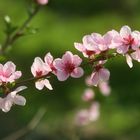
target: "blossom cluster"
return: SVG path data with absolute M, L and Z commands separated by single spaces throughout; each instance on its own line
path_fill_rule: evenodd
M 136 60 L 136 61 L 140 62 L 140 31 L 131 31 L 130 27 L 124 26 L 120 29 L 120 33 L 115 30 L 108 31 L 105 35 L 101 35 L 98 33 L 93 33 L 90 35 L 84 35 L 82 43 L 74 43 L 75 47 L 78 51 L 82 52 L 83 56 L 87 58 L 88 61 L 86 63 L 91 65 L 92 69 L 90 76 L 86 76 L 86 85 L 90 87 L 93 86 L 98 86 L 101 92 L 105 96 L 109 95 L 111 90 L 109 86 L 110 71 L 104 66 L 109 59 L 116 56 L 121 55 L 126 57 L 126 61 L 130 68 L 134 67 L 133 66 L 132 60 Z M 31 72 L 33 76 L 30 80 L 35 81 L 35 86 L 38 90 L 42 90 L 45 87 L 50 90 L 54 90 L 50 82 L 50 78 L 52 74 L 56 76 L 59 81 L 66 81 L 70 77 L 75 78 L 79 78 L 83 76 L 84 72 L 83 68 L 86 64 L 82 65 L 82 59 L 78 56 L 69 51 L 66 51 L 61 58 L 53 58 L 50 52 L 45 55 L 44 59 L 36 56 L 31 66 Z M 0 88 L 2 92 L 0 99 L 0 107 L 4 112 L 8 112 L 14 104 L 21 105 L 25 105 L 26 99 L 17 93 L 23 90 L 28 87 L 22 85 L 17 88 L 17 81 L 22 75 L 22 71 L 16 71 L 16 66 L 13 62 L 9 61 L 3 65 L 0 63 Z M 86 90 L 83 96 L 83 100 L 88 101 L 94 97 L 93 91 L 91 88 Z M 87 69 L 87 65 L 85 68 Z M 80 113 L 83 114 L 85 113 Z
M 102 35 L 98 33 L 93 33 L 90 35 L 85 35 L 83 38 L 82 43 L 74 43 L 75 47 L 78 51 L 82 52 L 84 56 L 85 57 L 89 59 L 89 61 L 93 67 L 93 71 L 90 77 L 90 83 L 95 86 L 99 85 L 102 82 L 106 82 L 109 80 L 110 74 L 109 70 L 104 67 L 104 65 L 107 61 L 110 58 L 114 57 L 118 55 L 121 55 L 126 57 L 126 61 L 130 68 L 134 67 L 133 66 L 132 60 L 136 60 L 136 61 L 140 62 L 140 32 L 138 31 L 131 31 L 130 27 L 128 26 L 124 26 L 120 29 L 120 33 L 115 30 L 108 31 L 106 34 Z

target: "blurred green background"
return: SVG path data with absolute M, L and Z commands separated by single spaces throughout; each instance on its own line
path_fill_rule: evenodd
M 52 92 L 46 89 L 40 92 L 34 88 L 30 88 L 34 85 L 29 83 L 29 87 L 23 94 L 27 100 L 26 107 L 14 106 L 10 112 L 6 113 L 0 112 L 0 139 L 9 135 L 12 133 L 17 131 L 26 126 L 32 119 L 39 110 L 43 107 L 47 110 L 45 115 L 35 129 L 24 136 L 20 140 L 140 140 L 140 65 L 135 61 L 133 69 L 128 68 L 124 58 L 111 59 L 106 66 L 111 72 L 110 84 L 112 89 L 111 95 L 108 97 L 104 97 L 96 88 L 96 100 L 100 102 L 101 106 L 100 110 L 101 114 L 99 120 L 90 124 L 90 125 L 80 128 L 74 127 L 73 122 L 76 111 L 87 106 L 81 99 L 81 95 L 86 87 L 84 81 L 84 77 L 80 79 L 69 79 L 65 82 L 59 82 L 56 77 L 52 77 L 50 81 L 54 89 Z M 103 34 L 109 30 L 114 29 L 119 30 L 124 25 L 128 25 L 133 29 L 140 30 L 140 0 L 69 0 L 50 0 L 49 4 L 43 8 L 33 20 L 30 26 L 39 28 L 38 34 L 32 35 L 28 35 L 21 38 L 14 43 L 13 48 L 7 55 L 7 58 L 17 64 L 18 69 L 23 70 L 23 79 L 25 79 L 32 76 L 30 72 L 30 67 L 33 61 L 34 57 L 39 56 L 43 58 L 47 52 L 51 52 L 54 57 L 59 57 L 67 50 L 69 50 L 82 56 L 74 47 L 74 42 L 81 42 L 82 37 L 93 32 L 98 32 Z M 10 16 L 14 24 L 20 26 L 27 17 L 27 13 L 26 11 L 27 5 L 25 0 L 1 0 L 0 5 L 0 42 L 3 43 L 5 37 L 4 32 L 5 24 L 4 26 L 3 18 L 6 14 Z

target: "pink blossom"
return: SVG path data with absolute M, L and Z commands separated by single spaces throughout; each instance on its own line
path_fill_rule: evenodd
M 111 89 L 108 83 L 109 82 L 100 82 L 99 84 L 99 88 L 102 94 L 106 96 L 110 95 Z
M 108 69 L 104 68 L 100 67 L 102 68 L 99 68 L 95 71 L 92 73 L 91 78 L 92 84 L 95 86 L 97 86 L 99 82 L 108 81 L 110 76 L 110 73 Z
M 128 26 L 123 26 L 120 31 L 120 34 L 119 34 L 114 37 L 114 41 L 113 39 L 115 46 L 116 44 L 117 51 L 118 53 L 123 54 L 127 53 L 128 51 L 132 49 L 132 50 L 136 50 L 140 45 L 140 33 L 138 31 L 134 31 L 132 32 L 130 27 Z
M 89 122 L 89 111 L 87 109 L 83 109 L 79 111 L 76 115 L 76 124 L 80 126 L 83 125 L 87 125 Z
M 91 89 L 89 88 L 85 90 L 83 95 L 82 98 L 84 101 L 89 101 L 93 99 L 95 95 L 94 91 Z
M 78 55 L 74 55 L 69 51 L 67 51 L 62 57 L 62 59 L 58 58 L 54 60 L 54 66 L 57 70 L 57 76 L 58 80 L 63 81 L 68 80 L 66 79 L 70 76 L 74 78 L 78 78 L 82 76 L 84 72 L 82 68 L 80 67 L 79 67 L 82 61 L 82 60 Z
M 48 0 L 36 0 L 38 4 L 42 5 L 46 5 L 48 2 Z
M 89 110 L 89 120 L 92 121 L 96 121 L 99 117 L 100 114 L 99 109 L 99 103 L 97 102 L 93 102 Z
M 44 87 L 44 86 L 49 89 L 52 90 L 52 87 L 48 79 L 45 78 L 44 80 L 43 76 L 47 76 L 51 70 L 49 65 L 45 64 L 41 58 L 40 57 L 36 57 L 34 60 L 34 61 L 31 67 L 31 71 L 34 77 L 35 77 L 39 78 L 40 76 L 40 79 L 36 81 L 35 85 L 38 90 L 42 90 Z
M 75 48 L 79 51 L 82 52 L 84 57 L 90 57 L 95 54 L 96 54 L 96 51 L 94 50 L 89 50 L 86 48 L 87 47 L 80 43 L 74 43 Z
M 16 66 L 13 62 L 9 61 L 8 62 L 4 64 L 5 65 L 0 64 L 0 81 L 1 85 L 3 82 L 6 83 L 10 82 L 11 83 L 15 81 L 15 80 L 20 78 L 22 74 L 21 71 L 16 71 Z
M 21 86 L 19 87 L 13 91 L 8 94 L 5 98 L 0 98 L 0 108 L 1 108 L 3 112 L 7 112 L 10 111 L 10 110 L 13 104 L 14 105 L 15 104 L 23 106 L 26 104 L 26 100 L 23 96 L 16 94 L 19 92 L 27 88 L 26 86 Z
M 109 32 L 108 32 L 104 35 L 103 36 L 97 33 L 92 33 L 92 35 L 91 36 L 94 42 L 94 45 L 98 47 L 98 48 L 101 52 L 104 51 L 108 50 L 109 48 L 112 44 L 112 34 Z M 89 47 L 91 46 L 87 47 L 89 50 L 90 48 Z
M 76 120 L 76 124 L 80 126 L 83 125 L 87 125 L 91 122 L 96 121 L 99 117 L 100 114 L 99 109 L 99 103 L 97 102 L 93 102 L 89 109 L 83 109 L 79 111 L 76 115 L 76 119 L 74 120 Z

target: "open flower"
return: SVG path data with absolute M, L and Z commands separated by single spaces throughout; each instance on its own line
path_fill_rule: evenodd
M 16 66 L 13 62 L 9 61 L 8 62 L 4 64 L 5 65 L 0 64 L 0 81 L 1 85 L 3 82 L 6 83 L 10 82 L 11 83 L 15 81 L 15 80 L 20 78 L 22 74 L 21 71 L 16 71 Z
M 41 90 L 45 87 L 44 86 L 51 90 L 52 90 L 52 87 L 48 79 L 47 79 L 42 76 L 47 76 L 47 75 L 51 70 L 49 65 L 45 64 L 41 58 L 40 57 L 36 57 L 34 60 L 34 61 L 31 67 L 31 71 L 34 77 L 38 78 L 38 79 L 35 83 L 36 88 L 40 90 Z
M 95 42 L 94 42 L 92 37 L 90 36 L 92 35 L 87 35 L 83 37 L 83 44 L 81 43 L 74 43 L 75 48 L 79 51 L 83 53 L 84 57 L 88 57 L 92 56 L 96 54 L 99 54 L 100 52 L 100 51 L 96 45 L 95 46 Z
M 123 26 L 120 31 L 120 35 L 118 32 L 118 35 L 115 36 L 113 40 L 115 45 L 116 45 L 117 51 L 117 52 L 121 54 L 125 54 L 130 50 L 136 50 L 140 45 L 140 33 L 138 31 L 134 31 L 132 32 L 130 27 L 128 26 Z
M 74 78 L 78 78 L 82 76 L 84 72 L 82 68 L 80 67 L 79 67 L 82 61 L 82 60 L 78 55 L 74 55 L 69 51 L 68 51 L 63 55 L 62 59 L 58 58 L 54 60 L 54 66 L 57 70 L 57 76 L 58 80 L 63 81 L 68 80 L 66 79 L 70 76 Z
M 103 36 L 97 33 L 92 33 L 91 36 L 94 42 L 94 45 L 97 46 L 100 51 L 100 52 L 108 50 L 108 49 L 113 47 L 111 46 L 112 44 L 113 34 L 112 36 L 113 32 L 114 31 L 110 32 L 112 31 L 108 32 L 104 35 Z M 92 49 L 92 46 L 88 46 L 88 49 Z
M 26 104 L 26 100 L 23 96 L 16 94 L 19 92 L 27 88 L 26 86 L 21 86 L 19 87 L 13 91 L 8 94 L 5 98 L 0 98 L 0 108 L 1 108 L 3 112 L 7 112 L 10 111 L 10 110 L 13 104 L 14 106 L 14 104 L 24 106 Z
M 91 78 L 92 84 L 95 86 L 97 86 L 100 82 L 107 81 L 109 80 L 110 74 L 109 70 L 105 68 L 102 67 L 98 69 L 92 73 Z

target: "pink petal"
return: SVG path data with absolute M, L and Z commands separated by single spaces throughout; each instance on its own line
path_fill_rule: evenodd
M 130 34 L 131 36 L 131 30 L 129 26 L 123 26 L 120 31 L 120 34 L 122 38 L 127 38 Z
M 14 99 L 14 103 L 18 105 L 24 106 L 26 104 L 26 100 L 23 96 L 17 95 L 16 95 Z
M 135 52 L 131 53 L 131 55 L 133 59 L 138 61 L 139 63 L 140 61 L 140 49 L 137 49 Z
M 56 59 L 55 59 L 53 63 L 54 67 L 58 70 L 64 70 L 64 64 L 62 63 L 62 59 L 58 58 Z
M 74 55 L 73 58 L 73 64 L 76 66 L 74 67 L 78 67 L 82 62 L 82 59 L 77 55 Z
M 62 63 L 64 64 L 69 63 L 73 63 L 73 54 L 69 51 L 67 51 L 62 57 Z
M 79 77 L 83 76 L 84 72 L 82 68 L 80 67 L 76 67 L 78 68 L 75 68 L 71 74 L 71 77 L 75 78 L 79 78 Z
M 129 67 L 132 68 L 133 66 L 132 59 L 130 55 L 126 54 L 126 61 Z
M 8 77 L 12 74 L 11 73 L 15 72 L 16 68 L 15 64 L 13 62 L 9 61 L 3 66 L 3 74 L 7 77 Z
M 44 85 L 50 90 L 54 90 L 53 89 L 49 81 L 50 80 L 44 79 L 46 80 L 43 80 Z
M 69 76 L 69 74 L 63 71 L 58 70 L 57 73 L 57 77 L 59 81 L 63 81 L 67 80 L 67 79 Z
M 42 90 L 44 88 L 44 84 L 42 79 L 41 81 L 39 81 L 35 82 L 35 86 L 38 90 Z
M 85 48 L 83 44 L 79 43 L 74 43 L 75 48 L 79 51 L 82 52 L 86 51 L 85 50 Z
M 119 54 L 123 54 L 127 53 L 129 49 L 129 45 L 125 46 L 127 45 L 122 45 L 118 47 L 117 46 L 117 51 Z
M 21 71 L 17 71 L 11 75 L 8 79 L 9 82 L 13 82 L 17 79 L 19 79 L 22 75 Z
M 48 63 L 46 64 L 51 65 L 53 61 L 53 57 L 50 52 L 46 54 L 44 58 L 45 63 Z
M 102 94 L 106 96 L 108 96 L 110 94 L 111 90 L 110 85 L 109 87 L 108 82 L 100 82 L 99 84 L 99 88 Z
M 93 85 L 96 86 L 97 86 L 97 85 L 99 81 L 99 76 L 98 72 L 93 72 L 91 76 L 91 80 Z
M 93 41 L 97 43 L 95 44 L 102 44 L 104 42 L 103 39 L 102 35 L 101 35 L 98 33 L 92 33 L 91 35 L 93 40 L 95 40 Z
M 99 103 L 98 102 L 94 102 L 94 104 L 93 102 L 89 110 L 89 120 L 92 121 L 96 121 L 99 117 L 100 114 L 99 109 Z
M 99 70 L 99 77 L 100 81 L 108 81 L 110 76 L 110 73 L 108 69 L 102 68 Z
M 21 86 L 15 89 L 16 93 L 17 93 L 25 89 L 27 89 L 27 87 L 25 86 Z

